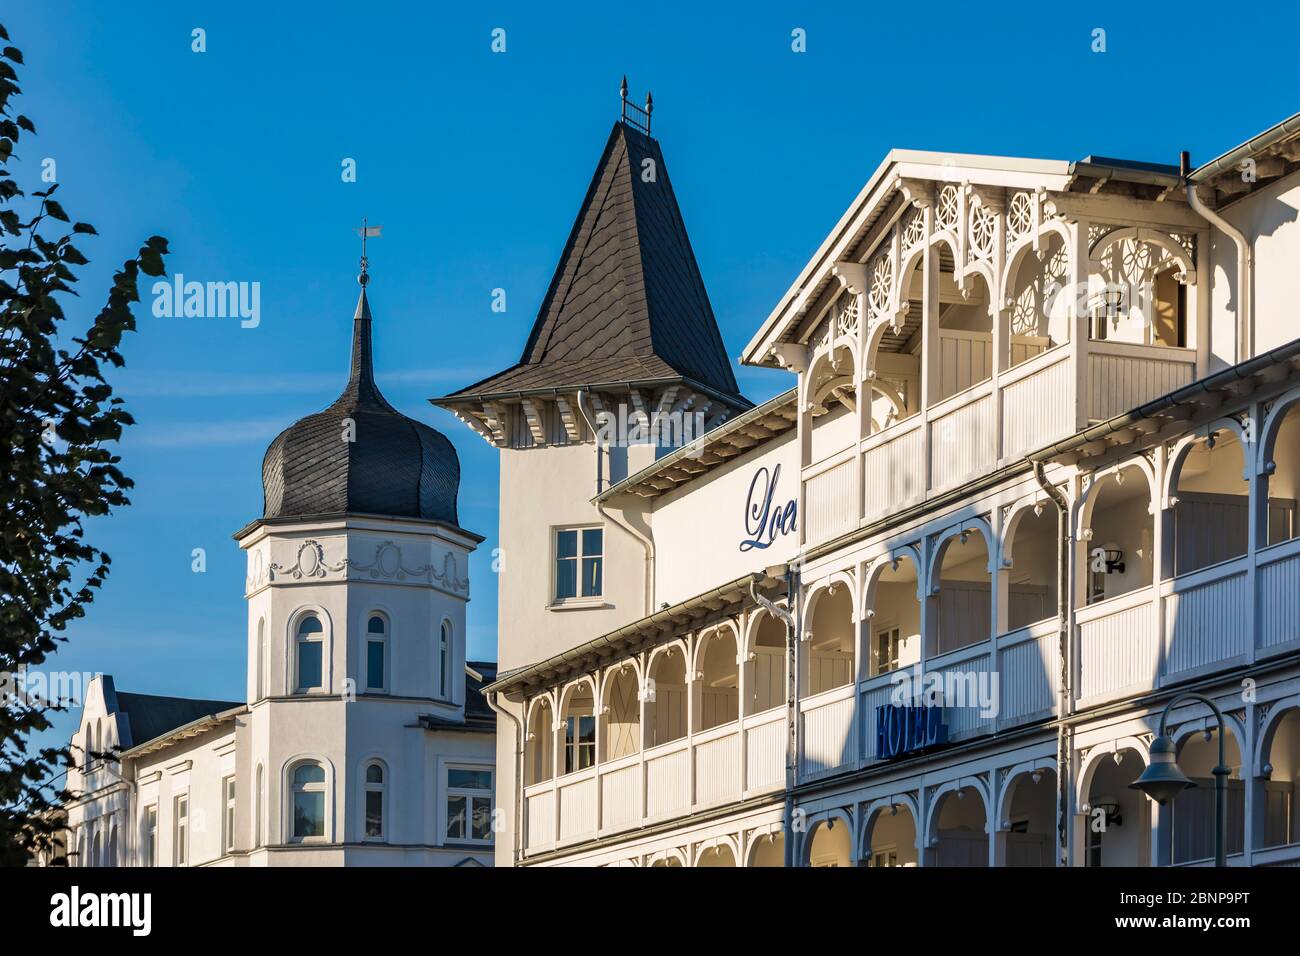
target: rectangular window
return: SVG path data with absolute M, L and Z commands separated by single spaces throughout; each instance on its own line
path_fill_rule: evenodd
M 174 808 L 173 858 L 175 866 L 188 866 L 188 794 L 175 796 Z
M 874 651 L 874 674 L 880 674 L 898 669 L 899 664 L 901 643 L 899 627 L 880 630 L 876 635 Z
M 595 740 L 596 724 L 594 715 L 568 716 L 566 727 L 565 774 L 591 767 L 595 762 Z
M 320 688 L 322 684 L 322 653 L 323 645 L 321 641 L 311 640 L 305 640 L 298 643 L 298 690 L 303 691 Z
M 603 530 L 599 528 L 570 528 L 556 530 L 555 545 L 556 562 L 555 575 L 555 600 L 562 601 L 567 599 L 600 597 L 603 592 Z
M 142 848 L 145 865 L 150 866 L 157 866 L 157 838 L 158 808 L 156 804 L 145 807 L 143 823 L 143 843 Z
M 367 688 L 371 690 L 383 690 L 385 686 L 384 677 L 384 642 L 380 640 L 367 640 Z
M 224 804 L 223 825 L 223 848 L 226 853 L 233 852 L 235 845 L 235 807 L 236 799 L 235 776 L 228 776 L 222 780 L 222 788 Z
M 447 839 L 454 841 L 488 843 L 492 841 L 492 771 L 486 769 L 468 768 L 450 768 L 447 773 Z

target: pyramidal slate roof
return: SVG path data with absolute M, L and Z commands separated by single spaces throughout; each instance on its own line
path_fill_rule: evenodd
M 458 527 L 457 499 L 460 471 L 457 453 L 449 440 L 430 426 L 400 414 L 380 393 L 373 375 L 371 334 L 372 318 L 363 283 L 354 318 L 351 364 L 348 382 L 340 397 L 324 411 L 305 417 L 284 430 L 269 446 L 263 461 L 264 519 L 350 514 L 367 514 L 435 520 Z
M 434 402 L 453 405 L 537 390 L 645 382 L 686 381 L 744 409 L 752 404 L 740 396 L 657 140 L 621 121 L 614 125 L 520 359 L 517 365 Z

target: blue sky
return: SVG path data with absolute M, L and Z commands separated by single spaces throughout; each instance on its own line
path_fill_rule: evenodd
M 1187 3 L 1136 10 L 1123 3 L 1076 5 L 794 3 L 585 5 L 489 4 L 470 14 L 426 4 L 324 3 L 282 11 L 267 3 L 8 4 L 1 20 L 26 58 L 18 109 L 32 117 L 41 135 L 22 144 L 24 188 L 37 189 L 41 159 L 54 158 L 64 206 L 101 233 L 82 248 L 94 261 L 82 278 L 82 317 L 100 302 L 111 270 L 153 232 L 170 239 L 169 270 L 197 280 L 260 282 L 261 325 L 243 330 L 236 319 L 156 318 L 143 306 L 117 384 L 138 421 L 121 446 L 125 470 L 136 480 L 132 506 L 90 528 L 115 561 L 107 587 L 50 668 L 113 673 L 120 690 L 239 699 L 245 667 L 244 562 L 230 535 L 261 512 L 260 464 L 266 445 L 287 424 L 330 403 L 344 384 L 362 216 L 386 227 L 371 249 L 376 375 L 391 402 L 448 434 L 462 458 L 461 524 L 488 537 L 471 565 L 470 656 L 495 657 L 496 582 L 489 564 L 497 533 L 497 453 L 428 399 L 512 364 L 518 356 L 618 107 L 618 79 L 627 73 L 635 98 L 654 90 L 655 125 L 728 349 L 734 357 L 891 146 L 1078 160 L 1088 153 L 1174 163 L 1181 148 L 1201 163 L 1297 110 L 1296 11 Z M 737 369 L 742 389 L 757 402 L 788 386 L 782 374 Z M 491 312 L 491 289 L 507 290 L 507 312 Z M 206 549 L 207 573 L 191 572 L 192 549 Z M 491 30 L 506 30 L 506 53 L 491 53 Z M 206 53 L 191 51 L 193 28 L 206 30 Z M 1106 30 L 1106 53 L 1091 52 L 1093 29 Z M 357 182 L 342 182 L 343 159 L 356 159 Z M 793 29 L 806 30 L 807 52 L 791 51 Z

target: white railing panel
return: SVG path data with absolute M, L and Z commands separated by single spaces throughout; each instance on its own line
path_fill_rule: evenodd
M 1067 358 L 1058 360 L 1001 388 L 1002 416 L 1002 456 L 1013 458 L 1042 447 L 1052 440 L 1066 436 L 1074 430 L 1074 420 L 1072 363 Z
M 665 746 L 673 749 L 665 751 L 661 748 L 647 753 L 646 766 L 646 812 L 648 818 L 660 818 L 684 812 L 690 808 L 691 753 L 684 739 Z
M 603 830 L 623 828 L 639 823 L 641 814 L 640 801 L 640 765 L 638 761 L 627 766 L 607 771 L 602 769 L 600 778 L 601 790 L 601 826 Z
M 1195 371 L 1194 352 L 1153 346 L 1112 344 L 1094 341 L 1089 343 L 1088 368 L 1089 395 L 1088 400 L 1089 418 L 1096 420 L 1107 420 L 1190 383 Z
M 1059 634 L 1057 620 L 1052 620 L 1002 637 L 999 655 L 1000 665 L 1001 722 L 1005 727 L 1055 711 L 1059 687 Z
M 800 765 L 804 775 L 810 776 L 829 772 L 854 763 L 857 758 L 857 747 L 854 723 L 854 688 L 850 685 L 809 698 L 801 703 L 803 730 L 803 758 Z
M 931 490 L 947 487 L 988 470 L 992 467 L 996 454 L 997 440 L 994 432 L 993 397 L 990 393 L 931 420 L 930 485 Z
M 526 842 L 527 848 L 532 849 L 548 847 L 555 843 L 554 823 L 555 793 L 548 783 L 545 789 L 525 797 L 527 825 Z
M 1233 563 L 1239 570 L 1225 572 L 1219 577 L 1189 585 L 1173 581 L 1174 590 L 1164 598 L 1165 630 L 1165 671 L 1169 677 L 1208 667 L 1246 653 L 1248 637 L 1243 627 L 1243 611 L 1248 601 L 1248 582 L 1243 561 Z
M 784 788 L 787 756 L 787 724 L 785 707 L 776 711 L 775 718 L 765 715 L 746 719 L 746 790 L 752 793 Z
M 696 804 L 705 806 L 736 801 L 740 798 L 740 732 L 737 724 L 723 736 L 712 739 L 697 740 L 694 750 L 696 779 Z
M 849 458 L 808 478 L 805 483 L 806 541 L 810 544 L 825 541 L 856 528 L 858 520 L 857 493 L 857 458 Z
M 1293 553 L 1260 565 L 1257 574 L 1258 586 L 1259 644 L 1260 650 L 1268 650 L 1297 640 L 1300 636 L 1297 624 L 1300 620 L 1300 553 Z
M 561 782 L 558 788 L 560 807 L 560 841 L 567 841 L 594 835 L 597 829 L 596 810 L 596 780 L 593 772 L 585 778 L 571 783 Z
M 861 752 L 863 761 L 867 763 L 878 762 L 875 753 L 877 727 L 876 712 L 878 707 L 891 704 L 896 685 L 883 675 L 868 682 L 860 694 L 861 725 L 862 729 Z
M 1145 588 L 1133 594 L 1125 595 L 1076 611 L 1079 624 L 1079 699 L 1097 698 L 1136 686 L 1155 687 L 1152 618 L 1151 589 Z
M 921 690 L 930 687 L 930 674 L 942 674 L 944 698 L 944 716 L 950 739 L 962 739 L 991 730 L 999 705 L 997 697 L 993 695 L 993 683 L 991 674 L 989 645 L 987 641 L 971 647 L 963 648 L 936 658 L 925 666 L 926 681 Z
M 919 421 L 893 427 L 909 429 L 865 450 L 863 458 L 865 495 L 865 515 L 876 516 L 905 504 L 924 498 L 926 481 L 924 431 Z

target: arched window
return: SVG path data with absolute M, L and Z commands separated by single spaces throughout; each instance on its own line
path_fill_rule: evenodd
M 543 698 L 533 709 L 529 722 L 526 747 L 526 783 L 533 784 L 551 779 L 553 766 L 553 748 L 555 737 L 552 709 L 547 699 Z
M 91 859 L 91 866 L 103 866 L 102 853 L 103 847 L 102 832 L 98 832 L 94 834 L 93 849 Z
M 118 827 L 115 822 L 111 828 L 107 851 L 106 865 L 114 867 L 119 866 L 118 855 Z
M 314 761 L 297 765 L 291 776 L 292 813 L 291 839 L 295 841 L 320 840 L 325 839 L 325 787 L 326 775 L 323 767 Z
M 451 623 L 445 620 L 441 625 L 439 639 L 439 696 L 444 699 L 450 699 L 451 639 Z
M 386 619 L 380 615 L 376 614 L 369 617 L 366 632 L 366 687 L 368 691 L 383 692 L 387 690 L 387 645 L 388 627 Z
M 305 692 L 323 687 L 323 658 L 324 634 L 321 622 L 314 614 L 309 614 L 302 619 L 298 625 L 296 638 L 297 680 L 297 692 Z
M 255 700 L 262 700 L 265 696 L 265 658 L 266 654 L 265 639 L 265 619 L 259 619 L 258 623 L 255 650 L 256 657 L 255 664 Z
M 385 826 L 387 789 L 384 765 L 377 760 L 366 765 L 364 772 L 364 840 L 383 841 L 386 835 Z
M 260 763 L 256 770 L 256 783 L 254 815 L 255 819 L 254 847 L 260 849 L 264 844 L 263 810 L 265 797 L 264 778 L 264 769 Z

